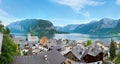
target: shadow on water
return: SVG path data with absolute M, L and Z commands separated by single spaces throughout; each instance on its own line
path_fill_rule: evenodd
M 45 36 L 49 39 L 52 39 L 54 36 L 54 34 L 37 34 L 38 37 L 41 38 Z
M 22 38 L 26 39 L 27 35 L 26 33 L 12 33 L 9 35 L 11 35 L 16 38 Z M 43 38 L 41 37 L 45 36 L 49 39 L 52 39 L 54 36 L 54 34 L 44 34 L 38 33 L 40 34 L 32 35 L 33 36 L 38 36 L 38 38 Z

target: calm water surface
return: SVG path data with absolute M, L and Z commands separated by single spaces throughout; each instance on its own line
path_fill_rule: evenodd
M 115 40 L 117 42 L 119 42 L 120 40 L 120 36 L 108 35 L 94 35 L 80 34 L 75 33 L 72 33 L 68 34 L 51 34 L 53 35 L 49 34 L 46 36 L 49 37 L 51 39 L 61 39 L 59 38 L 65 39 L 76 40 L 80 42 L 87 41 L 85 40 L 91 39 L 93 41 L 99 41 L 106 42 L 110 42 L 111 38 Z M 15 33 L 13 34 L 11 35 L 13 35 L 17 38 L 26 38 L 27 35 L 25 34 L 20 34 L 16 33 L 18 34 Z M 44 36 L 44 35 L 40 36 L 39 34 L 40 39 L 42 36 Z

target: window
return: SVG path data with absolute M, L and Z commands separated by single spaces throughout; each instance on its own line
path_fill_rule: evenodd
M 80 56 L 82 54 L 81 50 L 80 52 Z

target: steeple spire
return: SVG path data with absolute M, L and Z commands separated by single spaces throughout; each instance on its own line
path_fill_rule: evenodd
M 28 29 L 28 38 L 31 37 L 30 30 L 29 26 Z
M 30 27 L 28 27 L 28 33 L 30 33 Z

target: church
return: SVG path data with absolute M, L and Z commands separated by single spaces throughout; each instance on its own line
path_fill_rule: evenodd
M 31 36 L 30 31 L 29 29 L 28 31 L 28 38 L 27 36 L 28 40 L 28 41 L 37 42 L 38 42 L 39 39 L 38 36 Z

